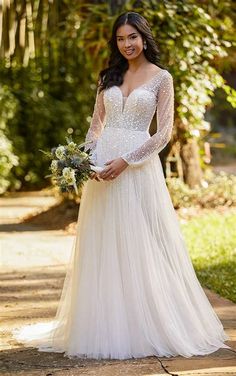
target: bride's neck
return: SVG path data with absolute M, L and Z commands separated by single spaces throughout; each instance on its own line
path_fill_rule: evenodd
M 137 72 L 140 68 L 148 62 L 145 56 L 141 53 L 138 57 L 132 60 L 128 61 L 129 66 L 128 70 L 133 73 Z

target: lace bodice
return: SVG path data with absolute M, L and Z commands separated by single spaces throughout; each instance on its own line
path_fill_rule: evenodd
M 127 97 L 123 97 L 121 89 L 117 86 L 113 86 L 100 93 L 97 92 L 91 124 L 86 136 L 86 141 L 91 141 L 87 148 L 95 151 L 98 138 L 100 137 L 104 128 L 112 128 L 127 129 L 135 131 L 148 131 L 154 114 L 156 113 L 157 129 L 156 133 L 142 144 L 142 145 L 135 149 L 120 155 L 130 166 L 140 165 L 152 157 L 154 153 L 159 153 L 166 145 L 170 140 L 172 131 L 174 114 L 174 95 L 173 80 L 171 75 L 166 69 L 162 69 L 156 75 L 145 83 L 134 89 Z

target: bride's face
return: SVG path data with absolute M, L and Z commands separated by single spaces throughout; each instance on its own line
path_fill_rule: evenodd
M 143 41 L 142 36 L 137 30 L 137 29 L 132 26 L 128 24 L 125 25 L 121 26 L 117 29 L 116 35 L 117 45 L 117 46 L 120 52 L 127 60 L 131 60 L 137 58 L 142 52 L 143 54 Z

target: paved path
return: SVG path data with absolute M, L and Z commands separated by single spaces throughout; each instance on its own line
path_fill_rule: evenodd
M 31 226 L 29 222 L 25 227 L 20 224 L 22 217 L 44 210 L 58 202 L 53 198 L 31 193 L 14 198 L 0 199 L 0 206 L 5 207 L 1 214 L 0 238 L 2 267 L 0 275 L 0 294 L 1 330 L 0 375 L 19 376 L 50 375 L 61 376 L 94 375 L 98 376 L 135 375 L 144 375 L 149 376 L 173 374 L 187 376 L 196 375 L 213 376 L 236 376 L 236 305 L 228 300 L 222 298 L 208 290 L 205 290 L 230 337 L 229 345 L 235 350 L 222 349 L 210 355 L 203 357 L 181 358 L 183 357 L 167 358 L 148 357 L 140 359 L 131 359 L 123 361 L 115 360 L 88 360 L 68 359 L 61 354 L 49 353 L 41 353 L 31 348 L 24 348 L 13 340 L 10 334 L 13 329 L 24 324 L 50 320 L 54 317 L 64 278 L 67 260 L 69 259 L 74 237 L 61 230 L 48 231 L 39 227 Z

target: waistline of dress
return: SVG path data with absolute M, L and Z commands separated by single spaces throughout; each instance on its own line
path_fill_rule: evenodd
M 138 130 L 134 128 L 119 127 L 115 127 L 106 125 L 103 130 L 103 131 L 108 130 L 110 130 L 114 132 L 117 131 L 128 132 L 126 133 L 134 132 L 146 134 L 150 135 L 150 134 L 148 130 Z

